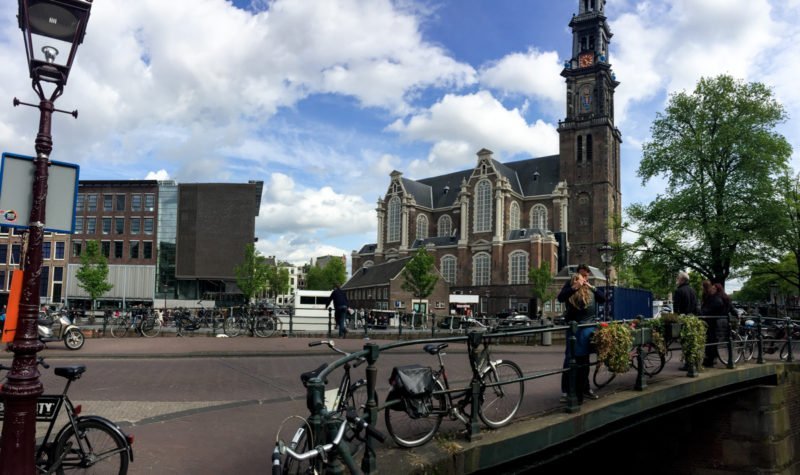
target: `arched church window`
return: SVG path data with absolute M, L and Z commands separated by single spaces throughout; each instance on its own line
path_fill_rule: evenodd
M 586 137 L 586 160 L 587 162 L 591 162 L 593 157 L 593 141 L 592 136 L 593 135 L 589 134 Z
M 416 239 L 420 239 L 420 240 L 428 238 L 428 218 L 424 215 L 418 215 L 416 223 Z
M 530 218 L 531 228 L 542 230 L 547 230 L 547 210 L 545 206 L 541 204 L 537 204 L 531 209 L 531 213 Z
M 437 226 L 437 237 L 443 237 L 450 236 L 452 232 L 452 221 L 449 215 L 444 215 L 439 218 Z
M 487 180 L 482 180 L 476 185 L 475 202 L 475 217 L 474 232 L 486 232 L 491 231 L 492 199 L 491 201 L 492 190 L 491 183 Z
M 477 286 L 482 285 L 490 285 L 490 273 L 491 269 L 490 256 L 488 253 L 478 253 L 473 258 L 473 285 Z
M 442 257 L 440 266 L 442 275 L 445 281 L 446 281 L 451 285 L 456 285 L 456 277 L 457 261 L 455 256 L 450 255 L 446 255 Z
M 509 284 L 513 285 L 516 284 L 528 284 L 528 253 L 523 251 L 515 251 L 510 254 L 509 259 Z
M 578 135 L 576 138 L 576 161 L 579 163 L 583 161 L 583 145 L 582 136 Z
M 400 241 L 401 225 L 401 203 L 399 197 L 394 197 L 389 201 L 387 213 L 387 242 Z
M 510 230 L 520 229 L 520 213 L 521 215 L 519 204 L 516 202 L 512 202 L 510 207 L 509 222 L 509 226 Z

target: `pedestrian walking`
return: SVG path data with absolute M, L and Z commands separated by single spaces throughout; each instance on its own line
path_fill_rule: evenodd
M 688 315 L 697 313 L 699 308 L 695 291 L 689 284 L 689 277 L 687 273 L 682 271 L 677 274 L 676 283 L 677 287 L 673 294 L 674 312 L 678 314 Z
M 332 302 L 335 314 L 335 320 L 340 338 L 345 338 L 347 331 L 346 322 L 349 304 L 345 293 L 341 289 L 339 284 L 335 284 L 334 290 L 332 291 L 325 304 L 327 309 Z

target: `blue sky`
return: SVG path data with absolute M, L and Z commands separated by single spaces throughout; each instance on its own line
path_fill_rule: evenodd
M 578 0 L 205 0 L 95 0 L 86 36 L 58 108 L 81 111 L 78 121 L 64 114 L 54 117 L 54 159 L 81 164 L 82 179 L 173 179 L 183 182 L 240 182 L 263 179 L 265 187 L 257 230 L 260 252 L 300 264 L 323 254 L 348 254 L 375 239 L 375 203 L 384 193 L 394 168 L 410 178 L 421 178 L 473 167 L 479 149 L 490 148 L 501 162 L 558 153 L 557 121 L 564 118 L 564 81 L 558 74 L 572 47 L 568 22 L 578 8 Z M 800 42 L 800 0 L 608 0 L 606 10 L 613 33 L 610 61 L 621 83 L 616 94 L 617 125 L 623 133 L 623 206 L 651 199 L 664 190 L 658 180 L 643 186 L 635 174 L 655 113 L 662 110 L 670 93 L 693 88 L 699 78 L 724 73 L 770 85 L 791 116 L 779 130 L 800 150 L 800 89 L 795 86 L 800 69 L 788 56 Z M 16 2 L 7 1 L 0 17 L 0 96 L 8 100 L 0 109 L 0 143 L 3 151 L 32 154 L 38 119 L 35 109 L 12 107 L 11 98 L 32 101 L 21 34 L 16 23 Z M 797 151 L 792 166 L 800 171 Z

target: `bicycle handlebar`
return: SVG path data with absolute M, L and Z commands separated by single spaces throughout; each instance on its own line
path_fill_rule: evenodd
M 319 340 L 321 341 L 310 342 L 307 346 L 312 347 L 323 345 L 326 345 L 332 350 L 345 356 L 348 356 L 352 353 L 349 353 L 336 347 L 334 340 Z M 354 368 L 357 367 L 367 360 L 363 357 L 359 357 L 352 365 Z
M 365 429 L 368 436 L 372 437 L 383 443 L 385 440 L 385 435 L 372 427 L 365 421 L 356 415 L 352 409 L 347 411 L 346 418 L 342 421 L 335 437 L 332 442 L 313 448 L 308 451 L 300 453 L 296 452 L 287 446 L 283 446 L 283 451 L 296 460 L 301 461 L 308 460 L 320 455 L 324 456 L 338 446 L 341 442 L 349 423 L 355 425 L 356 433 L 360 432 L 361 429 Z M 273 474 L 280 474 L 280 452 L 273 451 Z M 275 449 L 279 451 L 280 443 Z M 279 458 L 276 464 L 276 457 Z

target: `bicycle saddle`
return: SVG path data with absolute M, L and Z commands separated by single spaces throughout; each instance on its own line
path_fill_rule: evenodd
M 70 365 L 72 366 L 59 367 L 55 368 L 55 374 L 62 377 L 66 378 L 72 381 L 79 378 L 81 374 L 85 373 L 86 367 L 85 365 Z
M 448 344 L 444 343 L 440 343 L 442 344 L 428 344 L 423 347 L 424 351 L 432 355 L 434 355 L 438 353 L 442 350 L 448 347 Z
M 320 373 L 328 367 L 328 364 L 325 363 L 316 369 L 312 371 L 306 372 L 301 374 L 301 380 L 304 385 L 306 385 L 310 379 L 317 377 Z

